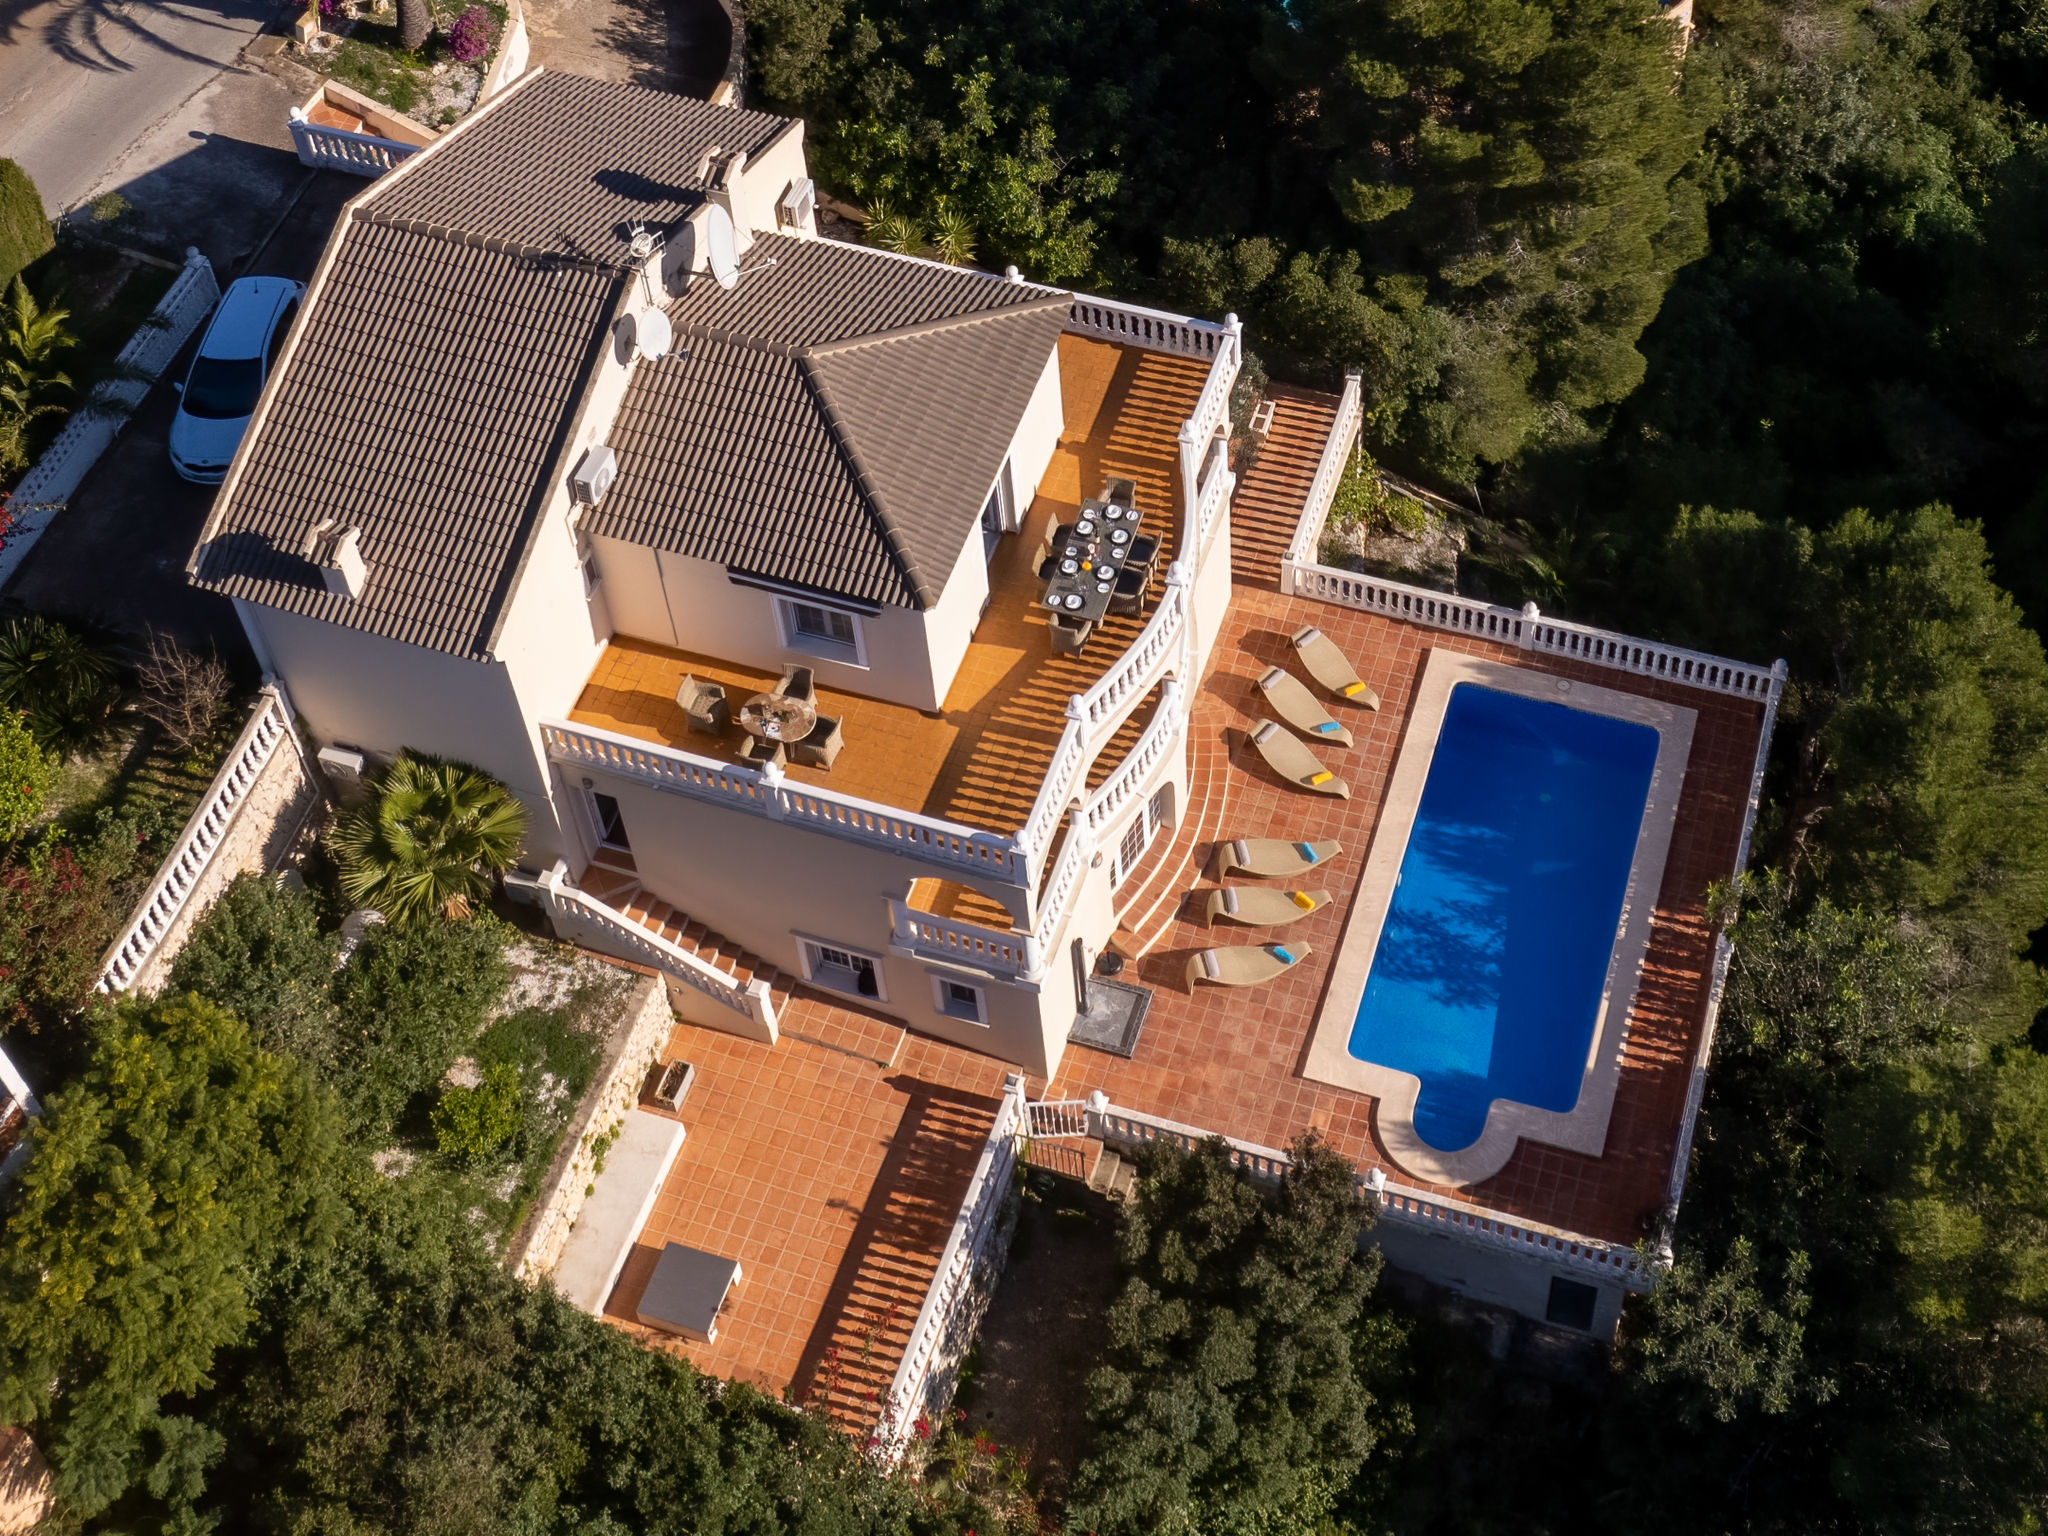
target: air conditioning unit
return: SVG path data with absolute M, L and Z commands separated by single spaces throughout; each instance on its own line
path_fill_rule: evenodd
M 342 785 L 352 785 L 362 780 L 365 764 L 364 753 L 339 746 L 327 746 L 320 749 L 317 755 L 319 765 L 329 778 Z
M 800 178 L 791 183 L 777 203 L 778 223 L 780 227 L 801 230 L 810 224 L 815 207 L 815 187 L 812 178 Z
M 616 456 L 608 446 L 599 443 L 586 451 L 579 460 L 571 475 L 572 496 L 576 502 L 595 506 L 600 503 L 617 477 L 618 467 Z

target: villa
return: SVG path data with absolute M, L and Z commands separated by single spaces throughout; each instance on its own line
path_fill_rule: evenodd
M 1262 1177 L 1313 1127 L 1359 1164 L 1392 1262 L 1549 1323 L 1611 1336 L 1624 1294 L 1653 1285 L 1681 1193 L 1726 957 L 1705 898 L 1743 864 L 1782 673 L 1320 566 L 1319 531 L 1359 424 L 1359 397 L 1270 389 L 1242 481 L 1232 466 L 1239 328 L 821 238 L 800 122 L 537 70 L 370 186 L 345 211 L 190 563 L 192 580 L 233 599 L 254 648 L 341 779 L 410 747 L 483 765 L 529 808 L 522 891 L 565 937 L 665 977 L 679 1021 L 663 1059 L 689 1063 L 680 1124 L 587 1304 L 719 1371 L 824 1403 L 895 1444 L 945 1396 L 1000 1259 L 1009 1171 L 1021 1155 L 1091 1174 L 1146 1140 L 1224 1135 Z M 1209 915 L 1220 888 L 1290 894 L 1284 927 Z M 668 1326 L 652 1297 L 696 1284 L 710 1255 L 718 1283 L 699 1324 Z M 1288 875 L 1219 874 L 1239 839 L 1301 848 Z M 1315 630 L 1364 687 L 1323 687 L 1303 633 Z M 1245 951 L 1273 975 L 1249 987 L 1213 985 Z

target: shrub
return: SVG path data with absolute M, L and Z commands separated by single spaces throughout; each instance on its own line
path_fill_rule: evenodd
M 474 63 L 484 58 L 491 49 L 494 29 L 491 14 L 482 5 L 471 5 L 460 14 L 449 33 L 450 54 L 459 63 Z
M 260 1044 L 317 1068 L 330 1067 L 336 1054 L 337 1017 L 333 995 L 336 940 L 321 931 L 317 907 L 311 897 L 255 875 L 238 876 L 196 926 L 170 972 L 171 990 L 196 992 L 229 1011 L 248 1025 Z
M 378 910 L 395 923 L 415 923 L 435 917 L 461 918 L 490 888 L 488 874 L 510 868 L 524 837 L 524 808 L 494 777 L 468 764 L 407 752 L 390 765 L 374 782 L 371 802 L 342 820 L 333 836 L 342 889 L 351 901 Z
M 221 722 L 230 690 L 230 677 L 216 655 L 203 657 L 180 646 L 169 637 L 152 632 L 145 657 L 138 669 L 138 711 L 160 728 L 169 742 L 183 752 L 192 753 L 209 744 Z
M 16 838 L 36 816 L 55 778 L 56 767 L 36 741 L 22 713 L 0 707 L 0 842 Z
M 145 839 L 132 822 L 107 815 L 90 838 L 75 844 L 52 835 L 16 852 L 0 869 L 0 1021 L 33 1027 L 50 1018 L 73 1014 L 89 1001 L 98 973 L 98 961 L 127 913 L 122 881 L 135 869 Z
M 104 731 L 116 695 L 114 662 L 107 652 L 56 621 L 38 614 L 14 619 L 0 630 L 0 703 L 25 714 L 30 729 L 44 749 L 66 754 L 89 745 Z
M 341 1089 L 360 1126 L 374 1134 L 389 1130 L 416 1096 L 435 1087 L 456 1057 L 471 1048 L 510 976 L 502 953 L 511 930 L 487 914 L 459 923 L 375 928 L 341 975 L 339 1057 Z
M 0 288 L 6 287 L 22 270 L 54 246 L 53 228 L 30 176 L 12 159 L 0 159 Z
M 448 1088 L 434 1108 L 431 1119 L 440 1151 L 476 1169 L 503 1160 L 521 1126 L 520 1087 L 518 1069 L 505 1061 L 485 1066 L 478 1086 Z

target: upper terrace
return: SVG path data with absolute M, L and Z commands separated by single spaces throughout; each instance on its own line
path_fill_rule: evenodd
M 1025 829 L 1067 736 L 1069 699 L 1101 692 L 1108 675 L 1122 669 L 1168 592 L 1156 579 L 1145 617 L 1109 617 L 1079 657 L 1053 654 L 1034 555 L 1043 536 L 1113 477 L 1129 478 L 1160 550 L 1156 570 L 1163 574 L 1179 555 L 1187 498 L 1181 466 L 1181 429 L 1201 404 L 1214 367 L 1209 359 L 1138 348 L 1071 332 L 1059 338 L 1059 362 L 1064 414 L 1060 443 L 1019 534 L 1003 539 L 989 566 L 991 597 L 939 714 L 819 686 L 819 712 L 841 719 L 845 745 L 830 771 L 788 764 L 787 779 L 856 800 L 889 806 L 976 831 L 1011 837 Z M 692 734 L 674 696 L 685 673 L 722 684 L 734 702 L 772 686 L 775 674 L 621 635 L 603 652 L 569 718 L 573 722 L 737 766 L 742 739 L 736 730 L 719 739 Z M 1139 735 L 1145 716 L 1140 709 L 1121 719 L 1097 760 L 1119 761 Z

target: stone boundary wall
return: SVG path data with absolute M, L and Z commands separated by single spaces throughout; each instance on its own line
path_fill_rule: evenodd
M 274 752 L 234 811 L 234 818 L 183 907 L 128 989 L 143 996 L 158 991 L 194 926 L 239 874 L 272 872 L 282 867 L 304 829 L 324 804 L 324 789 L 310 764 L 295 728 L 287 727 L 286 741 Z
M 521 1280 L 536 1281 L 554 1271 L 595 1179 L 596 1141 L 615 1132 L 626 1116 L 639 1103 L 642 1087 L 674 1028 L 675 1020 L 664 985 L 657 977 L 643 977 L 625 1010 L 629 1022 L 610 1037 L 605 1058 L 563 1139 L 541 1197 L 513 1245 L 507 1261 Z

